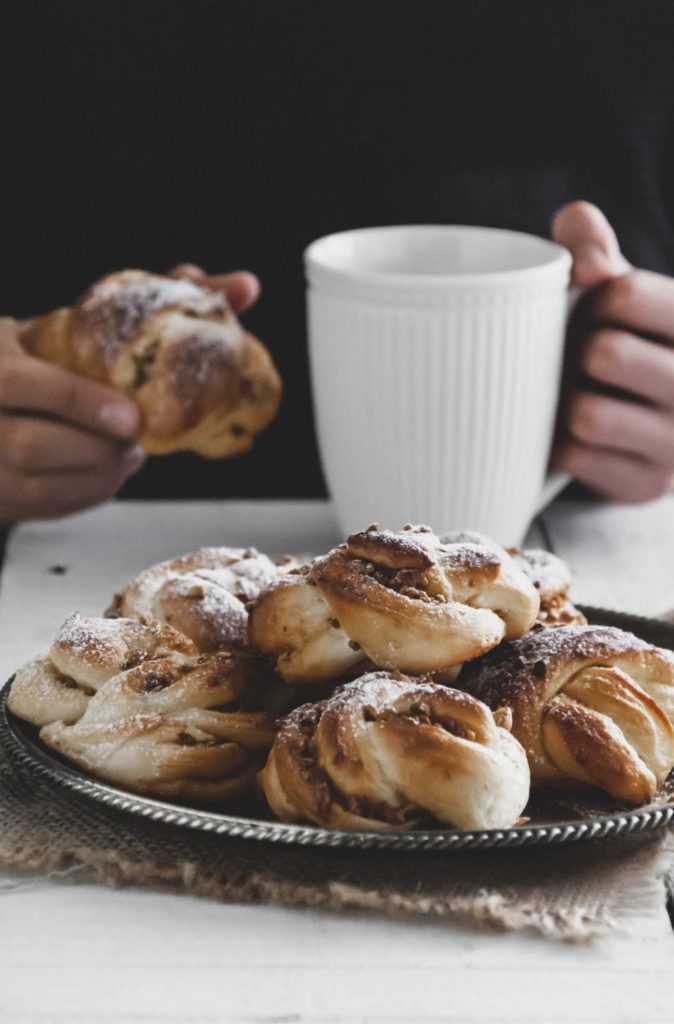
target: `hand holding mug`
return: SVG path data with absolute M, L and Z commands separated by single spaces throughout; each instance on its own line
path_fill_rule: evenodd
M 573 253 L 572 284 L 588 289 L 574 315 L 574 353 L 578 369 L 569 395 L 564 399 L 562 419 L 564 433 L 554 453 L 553 465 L 611 498 L 627 502 L 651 500 L 671 491 L 674 480 L 674 280 L 664 275 L 632 268 L 622 255 L 615 234 L 603 214 L 589 203 L 575 202 L 560 209 L 553 222 L 553 238 Z

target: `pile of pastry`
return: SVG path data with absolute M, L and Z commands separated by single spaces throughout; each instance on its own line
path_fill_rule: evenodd
M 150 568 L 127 585 L 103 618 L 68 617 L 48 653 L 18 671 L 8 699 L 11 712 L 39 727 L 42 742 L 91 774 L 141 794 L 228 807 L 263 797 L 277 819 L 347 829 L 398 829 L 444 825 L 462 828 L 505 828 L 519 821 L 533 787 L 598 788 L 625 806 L 649 803 L 674 766 L 674 654 L 615 628 L 588 625 L 568 597 L 569 575 L 562 561 L 544 552 L 508 551 L 478 533 L 438 535 L 425 525 L 392 532 L 374 525 L 305 565 L 290 558 L 274 561 L 253 549 L 208 548 Z

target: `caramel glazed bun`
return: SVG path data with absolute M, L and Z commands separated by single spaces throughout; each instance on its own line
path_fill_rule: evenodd
M 192 643 L 169 627 L 126 620 L 85 619 L 72 615 L 63 626 L 47 658 L 37 659 L 17 674 L 8 699 L 11 712 L 41 727 L 40 740 L 88 772 L 136 792 L 161 797 L 185 797 L 204 802 L 225 801 L 251 793 L 275 734 L 272 715 L 258 709 L 259 666 L 247 655 L 225 651 L 198 655 Z
M 247 604 L 298 564 L 288 555 L 274 561 L 253 548 L 209 547 L 154 565 L 132 580 L 114 599 L 106 614 L 165 623 L 189 637 L 201 652 L 213 651 L 226 646 L 246 644 L 248 628 Z
M 273 658 L 281 678 L 292 684 L 314 684 L 336 679 L 366 663 L 416 674 L 446 672 L 496 646 L 505 637 L 516 637 L 531 628 L 539 611 L 539 596 L 534 586 L 505 550 L 488 541 L 442 543 L 428 526 L 407 527 L 395 534 L 374 525 L 305 567 L 290 572 L 256 599 L 250 611 L 250 640 L 255 647 Z
M 485 705 L 459 690 L 377 671 L 341 687 L 329 700 L 297 708 L 283 720 L 262 776 L 266 798 L 276 816 L 287 822 L 312 822 L 328 828 L 382 830 L 411 828 L 430 816 L 443 824 L 463 828 L 504 828 L 515 824 L 529 796 L 529 772 L 524 751 Z
M 674 653 L 651 646 L 631 634 L 612 627 L 590 626 L 561 626 L 551 630 L 539 625 L 526 636 L 507 642 L 461 670 L 458 685 L 494 709 L 512 709 L 512 732 L 526 750 L 534 785 L 597 786 L 625 804 L 640 805 L 649 802 L 674 765 Z
M 252 335 L 243 330 L 223 295 L 189 282 L 129 269 L 108 275 L 92 285 L 72 307 L 60 309 L 33 320 L 22 334 L 22 346 L 32 355 L 117 389 L 136 401 L 142 416 L 142 432 L 137 442 L 150 454 L 191 450 L 206 458 L 221 458 L 249 450 L 255 434 L 267 426 L 277 413 L 282 384 L 267 349 Z

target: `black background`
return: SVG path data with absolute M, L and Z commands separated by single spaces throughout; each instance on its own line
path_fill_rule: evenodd
M 613 221 L 629 259 L 656 270 L 674 270 L 672 108 L 674 100 L 674 5 L 669 2 L 388 2 L 221 0 L 107 2 L 72 0 L 17 5 L 12 29 L 4 28 L 1 68 L 3 136 L 1 313 L 22 316 L 71 302 L 96 277 L 125 266 L 163 271 L 179 261 L 194 261 L 215 272 L 248 267 L 263 280 L 263 297 L 244 322 L 268 344 L 286 383 L 282 413 L 248 456 L 214 464 L 186 455 L 151 460 L 126 492 L 159 496 L 299 496 L 324 494 L 314 439 L 306 361 L 302 251 L 311 239 L 334 230 L 381 223 L 448 222 L 508 226 L 546 234 L 553 209 L 572 197 L 595 200 Z

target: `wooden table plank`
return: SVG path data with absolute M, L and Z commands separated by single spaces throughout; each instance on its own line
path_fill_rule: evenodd
M 569 562 L 573 575 L 573 596 L 580 602 L 656 617 L 674 609 L 674 494 L 655 502 L 639 506 L 618 505 L 605 502 L 559 500 L 547 509 L 543 518 L 555 552 Z
M 502 1024 L 513 1022 L 670 1022 L 670 982 L 674 943 L 663 900 L 631 923 L 630 935 L 616 935 L 586 947 L 559 945 L 528 934 L 484 934 L 458 922 L 399 922 L 361 915 L 340 916 L 268 906 L 237 906 L 131 889 L 117 891 L 59 881 L 23 881 L 15 872 L 0 875 L 0 1020 L 9 1024 L 170 1024 L 205 1024 L 209 1021 L 279 1022 L 360 1022 Z M 149 563 L 204 544 L 256 545 L 273 553 L 299 548 L 307 552 L 324 550 L 340 538 L 327 503 L 114 504 L 56 523 L 20 527 L 11 540 L 0 592 L 0 655 L 4 674 L 48 644 L 65 614 L 75 609 L 92 614 L 101 611 L 113 591 Z M 647 510 L 644 529 L 624 510 L 567 506 L 548 509 L 545 520 L 556 548 L 575 568 L 578 599 L 645 611 L 668 602 L 671 589 L 662 566 L 673 564 L 672 505 Z M 542 536 L 534 530 L 527 541 L 542 547 Z M 648 547 L 654 537 L 661 548 L 656 557 Z M 48 571 L 55 564 L 68 568 L 64 575 Z M 628 554 L 622 549 L 629 537 L 635 549 Z M 641 582 L 645 565 L 651 583 Z
M 359 915 L 332 916 L 318 912 L 266 907 L 240 907 L 139 891 L 44 885 L 4 896 L 0 945 L 3 984 L 0 988 L 0 1019 L 17 1024 L 53 1022 L 203 1024 L 207 1021 L 290 1022 L 480 1022 L 626 1022 L 671 1022 L 668 991 L 674 939 L 661 928 L 628 940 L 621 935 L 587 947 L 546 942 L 530 935 L 482 933 L 453 922 L 396 922 Z
M 0 588 L 0 672 L 3 678 L 49 645 L 65 616 L 74 610 L 86 615 L 102 615 L 116 590 L 148 565 L 203 546 L 220 545 L 239 547 L 255 546 L 275 556 L 300 547 L 303 552 L 313 553 L 325 550 L 340 540 L 331 508 L 326 501 L 266 502 L 114 502 L 56 522 L 25 524 L 14 531 L 8 543 Z

